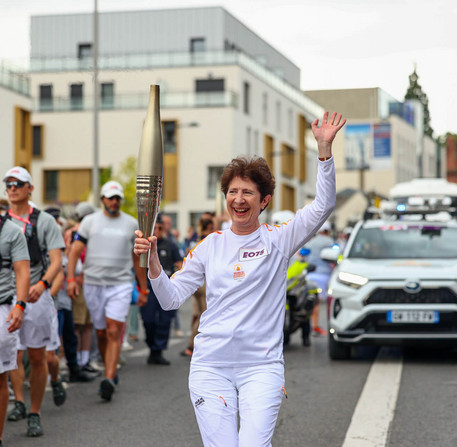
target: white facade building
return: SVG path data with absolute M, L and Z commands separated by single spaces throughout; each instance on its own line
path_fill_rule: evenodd
M 165 156 L 165 182 L 162 209 L 173 216 L 182 236 L 202 212 L 216 210 L 216 184 L 223 166 L 240 154 L 264 156 L 272 168 L 277 182 L 275 197 L 265 219 L 275 210 L 300 208 L 314 195 L 317 147 L 309 131 L 310 123 L 323 114 L 323 109 L 299 91 L 300 69 L 221 7 L 184 9 L 105 13 L 99 14 L 99 83 L 101 92 L 99 119 L 99 168 L 111 168 L 114 176 L 128 156 L 137 156 L 151 83 L 161 85 L 161 118 L 163 123 Z M 32 172 L 36 185 L 33 200 L 42 206 L 54 203 L 69 204 L 85 199 L 90 189 L 93 158 L 93 129 L 92 14 L 32 16 L 31 31 L 30 87 L 34 99 L 32 123 L 36 132 L 42 134 L 41 156 L 33 159 Z

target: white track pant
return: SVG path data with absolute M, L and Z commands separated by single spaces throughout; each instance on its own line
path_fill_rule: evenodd
M 199 366 L 191 365 L 189 379 L 190 396 L 195 412 L 203 442 L 205 447 L 270 447 L 280 406 L 285 393 L 284 384 L 284 365 L 278 362 L 273 364 L 234 368 Z M 240 420 L 240 427 L 238 432 L 238 412 Z

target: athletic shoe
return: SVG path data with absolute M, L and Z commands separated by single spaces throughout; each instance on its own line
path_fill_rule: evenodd
M 26 408 L 25 404 L 24 403 L 19 401 L 15 401 L 14 406 L 14 408 L 8 413 L 7 420 L 10 421 L 18 421 L 27 417 Z
M 155 364 L 160 365 L 167 366 L 171 364 L 171 362 L 164 358 L 161 354 L 162 353 L 157 354 L 155 353 L 151 353 L 148 358 L 147 363 L 150 364 Z
M 100 369 L 96 368 L 95 366 L 88 362 L 87 364 L 82 367 L 81 366 L 81 371 L 83 371 L 87 373 L 94 374 L 97 376 L 101 375 L 101 373 Z
M 193 353 L 193 350 L 192 349 L 188 347 L 188 348 L 184 349 L 186 350 L 181 351 L 180 355 L 186 357 L 192 357 Z
M 28 422 L 27 436 L 30 437 L 38 437 L 43 435 L 43 431 L 41 426 L 40 415 L 37 413 L 29 413 L 28 418 Z
M 124 340 L 122 344 L 122 351 L 128 351 L 133 350 L 133 346 L 126 340 Z
M 313 328 L 313 335 L 327 335 L 327 332 L 320 327 L 318 326 L 317 326 Z
M 115 392 L 115 385 L 113 381 L 107 378 L 106 378 L 101 381 L 100 386 L 99 395 L 100 393 L 101 398 L 107 401 L 110 401 L 114 392 Z
M 53 395 L 54 405 L 59 406 L 63 405 L 66 399 L 66 391 L 62 383 L 62 381 L 60 378 L 55 382 L 51 382 L 51 384 Z
M 184 337 L 184 335 L 183 331 L 179 329 L 175 329 L 174 332 L 174 336 L 179 337 Z

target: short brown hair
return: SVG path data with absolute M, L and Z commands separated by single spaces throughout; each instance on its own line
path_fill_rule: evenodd
M 275 179 L 265 159 L 261 157 L 255 156 L 250 158 L 244 157 L 238 157 L 232 160 L 224 169 L 221 178 L 221 189 L 226 197 L 228 190 L 231 181 L 236 177 L 252 180 L 257 185 L 262 200 L 268 195 L 273 196 L 275 185 Z

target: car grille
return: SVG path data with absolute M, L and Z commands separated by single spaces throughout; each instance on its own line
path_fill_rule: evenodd
M 457 296 L 451 289 L 442 287 L 444 288 L 430 289 L 423 289 L 417 293 L 411 294 L 402 289 L 375 289 L 365 301 L 365 305 L 378 304 L 457 304 Z

